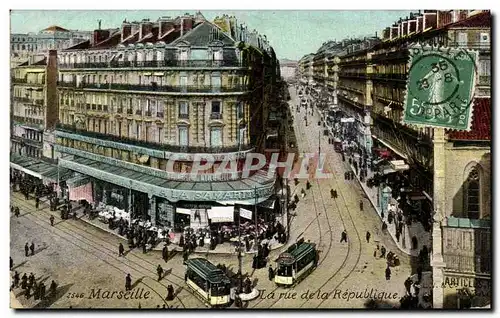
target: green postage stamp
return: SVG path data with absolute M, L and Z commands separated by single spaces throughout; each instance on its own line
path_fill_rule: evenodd
M 407 95 L 405 101 L 405 109 L 403 117 L 403 123 L 433 127 L 441 127 L 459 130 L 470 130 L 472 113 L 476 74 L 477 52 L 462 49 L 413 45 L 409 47 L 410 56 Z

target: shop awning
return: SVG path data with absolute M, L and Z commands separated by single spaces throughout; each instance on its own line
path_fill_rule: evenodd
M 63 168 L 59 167 L 55 164 L 44 161 L 40 159 L 27 157 L 16 154 L 11 154 L 10 159 L 10 165 L 12 168 L 23 172 L 45 181 L 57 182 L 59 174 L 59 182 L 65 181 L 70 178 L 72 174 L 70 170 Z
M 191 215 L 191 211 L 190 209 L 180 208 L 176 208 L 176 211 L 174 212 L 181 214 Z
M 77 187 L 86 184 L 90 182 L 90 178 L 89 177 L 84 175 L 78 174 L 78 175 L 74 177 L 67 180 L 66 179 L 66 184 L 70 187 Z
M 208 217 L 211 221 L 213 223 L 234 222 L 234 206 L 230 206 L 232 207 L 212 207 L 211 209 L 207 210 Z
M 261 207 L 269 209 L 274 209 L 275 204 L 276 200 L 276 199 L 274 196 L 258 204 L 259 207 Z

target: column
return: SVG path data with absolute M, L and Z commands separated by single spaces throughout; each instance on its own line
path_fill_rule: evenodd
M 148 212 L 151 219 L 150 219 L 152 224 L 155 225 L 156 225 L 156 197 L 150 194 L 148 194 L 149 202 L 149 212 Z
M 445 265 L 443 257 L 442 244 L 442 222 L 446 216 L 445 175 L 446 170 L 445 161 L 445 133 L 443 128 L 433 128 L 434 132 L 433 145 L 433 150 L 434 170 L 433 174 L 434 190 L 433 194 L 434 214 L 432 238 L 432 250 L 431 263 L 433 275 L 433 308 L 443 308 L 444 292 L 442 285 L 444 278 L 444 271 Z

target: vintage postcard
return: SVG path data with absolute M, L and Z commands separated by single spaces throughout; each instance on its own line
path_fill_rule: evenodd
M 491 308 L 492 249 L 491 72 L 491 14 L 489 10 L 420 10 L 408 11 L 62 11 L 11 10 L 10 41 L 10 304 L 15 309 L 286 309 L 428 309 Z M 333 20 L 343 28 L 331 28 Z

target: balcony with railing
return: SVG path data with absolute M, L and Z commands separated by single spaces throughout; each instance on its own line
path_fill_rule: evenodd
M 35 127 L 39 129 L 41 129 L 43 124 L 43 120 L 42 118 L 38 118 L 23 116 L 13 116 L 13 121 L 19 124 L 24 124 Z
M 11 82 L 17 84 L 22 84 L 27 83 L 27 78 L 19 78 L 11 77 Z
M 59 68 L 62 69 L 108 68 L 163 68 L 176 67 L 201 68 L 205 67 L 209 68 L 232 67 L 245 67 L 245 64 L 237 60 L 160 60 L 162 61 L 155 60 L 151 61 L 119 61 L 103 62 L 81 63 L 69 63 L 59 64 Z
M 160 86 L 156 84 L 149 85 L 127 84 L 123 84 L 109 83 L 105 84 L 87 83 L 81 83 L 80 87 L 88 89 L 113 90 L 143 91 L 152 92 L 161 92 L 184 93 L 241 93 L 249 91 L 247 85 L 220 86 L 198 85 L 170 85 Z
M 210 115 L 210 119 L 212 119 L 221 120 L 223 116 L 222 113 L 216 112 L 212 112 Z
M 407 77 L 407 74 L 397 73 L 372 73 L 369 77 L 373 80 L 384 81 L 406 81 Z
M 239 151 L 244 152 L 254 148 L 250 145 L 241 145 L 241 148 L 237 145 L 225 147 L 207 147 L 187 146 L 169 145 L 148 141 L 149 142 L 125 137 L 119 137 L 112 135 L 82 130 L 70 125 L 57 124 L 56 130 L 59 131 L 64 132 L 70 135 L 76 135 L 88 137 L 103 141 L 108 141 L 112 143 L 123 143 L 148 149 L 178 153 L 234 153 Z
M 41 86 L 45 85 L 45 79 L 43 79 L 40 81 L 33 80 L 29 80 L 26 78 L 19 78 L 11 77 L 11 82 L 15 84 L 23 84 L 33 86 Z
M 484 51 L 490 51 L 491 49 L 491 42 L 473 41 L 462 42 L 456 41 L 449 41 L 448 43 L 448 47 L 457 48 L 464 48 L 477 50 Z
M 350 78 L 361 79 L 365 79 L 370 77 L 370 74 L 368 74 L 365 72 L 352 72 L 342 71 L 338 73 L 339 78 Z
M 185 120 L 189 119 L 189 114 L 187 113 L 179 113 L 178 118 L 181 119 L 187 119 Z

